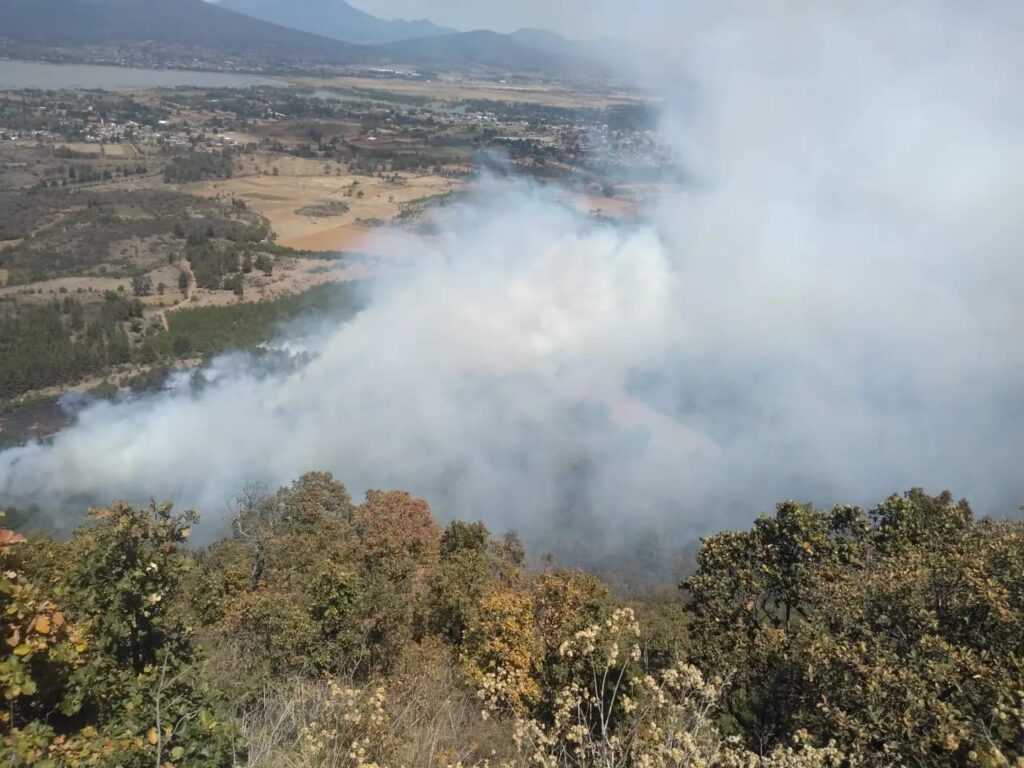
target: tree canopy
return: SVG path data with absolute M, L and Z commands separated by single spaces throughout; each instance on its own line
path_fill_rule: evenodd
M 845 505 L 826 511 L 788 500 L 744 531 L 720 533 L 703 540 L 694 569 L 673 596 L 662 592 L 625 602 L 595 575 L 554 566 L 532 567 L 515 533 L 495 537 L 482 523 L 458 521 L 440 526 L 426 503 L 405 492 L 372 490 L 358 503 L 332 474 L 315 471 L 276 491 L 249 485 L 231 504 L 231 536 L 202 549 L 187 546 L 198 515 L 155 503 L 141 508 L 120 502 L 89 513 L 88 523 L 66 541 L 0 529 L 0 738 L 6 763 L 13 766 L 425 766 L 591 767 L 992 766 L 1024 766 L 1024 524 L 975 518 L 967 502 L 918 490 L 890 497 L 869 511 Z

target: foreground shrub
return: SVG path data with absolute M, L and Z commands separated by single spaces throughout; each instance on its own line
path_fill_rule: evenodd
M 750 532 L 721 534 L 704 541 L 698 572 L 684 583 L 691 599 L 693 651 L 701 668 L 713 675 L 736 670 L 725 704 L 733 725 L 753 749 L 783 743 L 802 729 L 818 743 L 833 739 L 861 765 L 1007 766 L 1024 761 L 1024 525 L 974 520 L 967 503 L 914 491 L 891 498 L 867 514 L 851 506 L 824 512 L 790 502 L 780 505 L 774 518 L 760 518 Z
M 605 584 L 587 573 L 553 568 L 530 574 L 516 536 L 495 540 L 482 524 L 452 523 L 442 533 L 425 503 L 401 492 L 371 492 L 359 506 L 328 473 L 312 473 L 275 493 L 250 488 L 235 504 L 232 537 L 200 553 L 185 547 L 196 515 L 153 504 L 140 508 L 121 503 L 92 513 L 93 523 L 65 542 L 31 541 L 0 529 L 0 751 L 4 765 L 214 768 L 241 766 L 300 768 L 813 768 L 906 765 L 993 768 L 1024 768 L 1024 525 L 974 520 L 967 503 L 916 491 L 889 499 L 870 512 L 844 506 L 825 512 L 789 501 L 745 531 L 709 537 L 700 551 L 698 570 L 684 582 L 686 601 L 660 594 L 621 608 Z
M 123 503 L 92 513 L 97 524 L 78 533 L 70 546 L 77 555 L 62 584 L 34 585 L 15 552 L 25 539 L 0 529 L 0 611 L 4 644 L 0 646 L 0 675 L 6 707 L 1 719 L 5 763 L 12 766 L 98 765 L 131 767 L 149 765 L 221 766 L 230 761 L 232 730 L 216 713 L 219 696 L 204 679 L 186 626 L 173 609 L 187 555 L 179 549 L 196 517 L 192 514 L 174 515 L 168 506 L 137 509 Z M 47 586 L 70 597 L 64 609 L 45 596 Z
M 387 679 L 362 684 L 349 678 L 292 678 L 266 688 L 251 707 L 241 716 L 252 768 L 351 766 L 367 763 L 408 768 L 422 768 L 459 763 L 476 764 L 485 759 L 515 755 L 509 732 L 500 724 L 483 719 L 477 699 L 443 645 L 430 643 L 405 653 Z
M 843 756 L 832 746 L 820 750 L 797 743 L 764 756 L 747 751 L 734 739 L 724 739 L 717 724 L 722 697 L 729 683 L 720 678 L 706 680 L 698 669 L 680 660 L 655 674 L 644 665 L 639 639 L 642 634 L 631 608 L 615 609 L 605 622 L 582 629 L 561 643 L 558 654 L 575 665 L 581 674 L 555 693 L 554 713 L 550 722 L 524 716 L 509 704 L 505 691 L 505 675 L 500 668 L 485 675 L 479 695 L 488 711 L 511 719 L 519 764 L 548 768 L 623 768 L 630 765 L 648 768 L 675 768 L 709 766 L 727 768 L 801 766 L 821 768 L 843 766 Z

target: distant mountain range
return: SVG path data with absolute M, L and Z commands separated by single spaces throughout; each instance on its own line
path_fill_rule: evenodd
M 415 39 L 379 46 L 378 50 L 394 62 L 418 62 L 430 65 L 452 66 L 481 65 L 510 70 L 559 72 L 568 70 L 571 64 L 565 56 L 553 51 L 543 50 L 519 42 L 511 36 L 489 31 L 479 30 L 475 31 Z
M 530 46 L 537 49 L 564 55 L 575 45 L 559 34 L 549 30 L 534 28 L 524 28 L 507 35 L 520 44 Z
M 370 57 L 362 47 L 265 22 L 200 0 L 0 0 L 0 37 L 20 41 L 56 44 L 125 44 L 146 42 L 206 49 L 227 55 L 258 54 L 285 60 L 304 59 L 327 62 L 357 62 Z
M 509 70 L 560 73 L 593 70 L 595 58 L 585 43 L 572 43 L 554 32 L 527 28 L 509 35 L 486 31 L 456 32 L 425 21 L 386 21 L 360 11 L 342 0 L 222 0 L 218 4 L 202 0 L 0 0 L 0 38 L 41 44 L 132 45 L 154 43 L 207 51 L 227 57 L 238 56 L 284 62 L 307 61 L 331 64 L 382 63 L 446 67 L 483 67 Z
M 457 30 L 438 26 L 427 20 L 384 20 L 359 10 L 343 0 L 219 0 L 220 6 L 272 23 L 352 43 L 367 44 L 389 43 L 453 33 Z

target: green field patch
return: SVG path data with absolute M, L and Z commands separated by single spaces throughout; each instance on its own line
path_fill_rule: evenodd
M 364 283 L 356 281 L 343 283 L 334 283 L 317 286 L 301 294 L 263 302 L 182 309 L 168 313 L 169 332 L 160 334 L 157 340 L 158 349 L 164 354 L 174 357 L 193 355 L 208 356 L 231 350 L 252 350 L 273 339 L 284 324 L 301 316 L 336 317 L 340 323 L 351 318 L 365 307 Z

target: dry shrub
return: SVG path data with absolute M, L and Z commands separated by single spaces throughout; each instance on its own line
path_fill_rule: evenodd
M 475 691 L 468 686 L 463 668 L 453 663 L 450 649 L 435 641 L 414 647 L 404 655 L 390 682 L 387 707 L 391 729 L 395 735 L 392 765 L 408 768 L 430 768 L 457 764 L 472 765 L 483 761 L 506 762 L 516 754 L 511 731 L 505 724 L 484 717 Z
M 376 682 L 357 684 L 328 679 L 314 680 L 298 678 L 268 687 L 242 718 L 245 737 L 249 746 L 249 768 L 356 768 L 369 765 L 429 768 L 459 764 L 477 764 L 489 759 L 505 761 L 515 753 L 510 730 L 483 718 L 475 693 L 468 688 L 460 671 L 452 665 L 450 651 L 441 644 L 432 642 L 410 648 L 397 663 L 384 688 Z
M 760 757 L 720 733 L 715 720 L 728 682 L 720 679 L 706 680 L 696 668 L 681 662 L 655 675 L 644 669 L 636 639 L 642 635 L 630 609 L 619 609 L 605 622 L 582 630 L 561 645 L 560 654 L 579 663 L 586 672 L 557 693 L 552 719 L 540 720 L 521 715 L 501 689 L 503 677 L 500 668 L 486 676 L 480 692 L 472 693 L 442 643 L 427 643 L 411 648 L 396 663 L 386 689 L 376 684 L 346 685 L 334 680 L 311 681 L 298 679 L 266 690 L 258 705 L 243 718 L 251 768 L 602 768 L 837 768 L 848 763 L 834 747 L 814 748 L 801 733 L 793 745 Z
M 370 686 L 355 687 L 332 680 L 312 680 L 297 678 L 266 688 L 257 703 L 242 717 L 243 729 L 249 751 L 249 767 L 254 768 L 335 768 L 380 762 L 385 755 L 387 716 L 384 710 L 384 689 Z
M 720 678 L 706 680 L 698 669 L 680 660 L 655 675 L 645 667 L 639 641 L 643 633 L 630 608 L 619 608 L 604 621 L 579 631 L 560 645 L 559 654 L 576 665 L 577 675 L 556 693 L 551 720 L 524 717 L 508 700 L 506 676 L 501 668 L 485 675 L 478 695 L 488 711 L 511 722 L 517 749 L 516 759 L 508 764 L 545 768 L 838 768 L 844 757 L 831 746 L 819 750 L 799 741 L 789 748 L 780 748 L 767 756 L 756 755 L 720 733 L 716 720 L 728 682 Z

